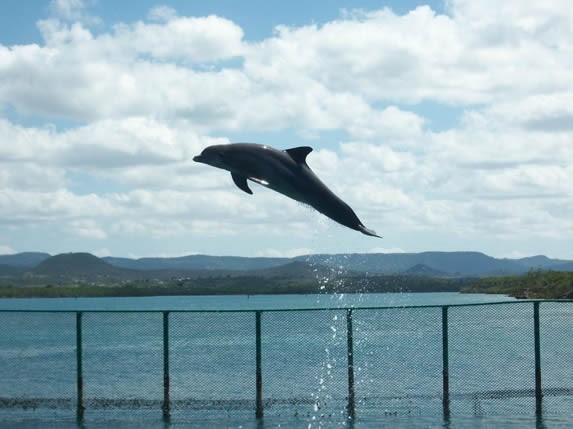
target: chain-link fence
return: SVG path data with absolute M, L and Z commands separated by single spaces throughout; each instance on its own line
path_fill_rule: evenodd
M 557 417 L 573 423 L 573 301 L 519 301 L 502 303 L 419 307 L 236 311 L 79 311 L 0 311 L 0 422 L 32 417 L 41 420 L 162 419 L 174 422 L 256 418 L 331 421 L 377 421 L 398 416 L 423 419 L 428 416 L 477 418 L 497 416 Z

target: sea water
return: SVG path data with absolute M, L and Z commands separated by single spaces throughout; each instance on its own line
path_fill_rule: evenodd
M 202 296 L 135 298 L 23 299 L 0 300 L 0 310 L 82 311 L 82 358 L 86 427 L 160 427 L 164 364 L 163 311 L 169 311 L 169 369 L 172 426 L 222 427 L 330 427 L 339 426 L 378 427 L 382 424 L 394 427 L 518 427 L 571 423 L 573 375 L 571 370 L 573 319 L 572 304 L 548 303 L 541 304 L 541 332 L 545 399 L 543 420 L 535 418 L 534 381 L 533 309 L 530 302 L 449 308 L 449 358 L 451 402 L 451 420 L 444 421 L 442 411 L 442 308 L 406 308 L 413 305 L 430 306 L 512 301 L 505 296 L 449 293 L 413 294 Z M 76 315 L 72 313 L 44 313 L 0 312 L 0 398 L 61 400 L 52 408 L 24 409 L 0 408 L 0 421 L 12 427 L 38 423 L 42 427 L 74 425 L 76 385 Z M 255 374 L 255 316 L 253 310 L 265 310 L 261 316 L 261 358 L 265 415 L 263 422 L 254 420 Z M 348 308 L 352 308 L 356 420 L 350 423 L 347 417 L 348 389 Z
M 226 295 L 192 296 L 125 297 L 111 298 L 44 298 L 0 299 L 0 310 L 62 310 L 77 311 L 110 310 L 157 310 L 161 311 L 178 310 L 245 310 L 322 308 L 358 306 L 363 307 L 430 305 L 444 305 L 474 303 L 484 303 L 514 300 L 504 295 L 484 294 L 466 294 L 445 292 L 441 293 L 380 293 L 358 294 L 313 294 L 263 295 Z

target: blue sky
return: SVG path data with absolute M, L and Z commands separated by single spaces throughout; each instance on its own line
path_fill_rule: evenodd
M 572 32 L 573 7 L 568 0 L 545 2 L 509 0 L 500 5 L 492 0 L 411 1 L 237 2 L 62 0 L 25 2 L 5 0 L 0 18 L 0 254 L 34 250 L 50 252 L 87 251 L 100 255 L 133 256 L 171 256 L 197 253 L 257 256 L 288 256 L 306 253 L 411 252 L 430 250 L 477 250 L 496 256 L 517 257 L 543 253 L 553 257 L 572 258 L 573 125 Z M 353 232 L 282 196 L 253 184 L 253 197 L 236 189 L 228 174 L 192 162 L 192 157 L 208 145 L 250 140 L 282 149 L 307 144 L 315 149 L 307 161 L 324 182 L 353 207 L 362 221 L 385 237 L 380 241 Z

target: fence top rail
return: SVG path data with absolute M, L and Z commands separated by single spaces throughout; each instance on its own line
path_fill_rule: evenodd
M 340 311 L 351 310 L 355 311 L 366 310 L 393 310 L 416 309 L 441 308 L 472 307 L 498 305 L 505 305 L 531 303 L 573 303 L 573 299 L 529 299 L 525 300 L 517 300 L 475 303 L 453 304 L 414 305 L 392 306 L 349 306 L 306 308 L 271 308 L 249 309 L 144 309 L 37 309 L 4 309 L 0 308 L 0 313 L 108 313 L 235 313 L 280 312 L 324 311 Z

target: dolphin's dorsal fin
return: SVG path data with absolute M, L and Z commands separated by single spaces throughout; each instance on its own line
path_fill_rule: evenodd
M 312 147 L 306 146 L 300 146 L 302 147 L 297 147 L 289 149 L 288 149 L 284 152 L 287 152 L 295 162 L 300 163 L 304 163 L 306 162 L 306 158 L 309 153 L 313 151 Z
M 253 194 L 252 190 L 249 187 L 247 183 L 247 178 L 236 173 L 231 173 L 232 178 L 237 187 L 245 192 L 249 194 Z

